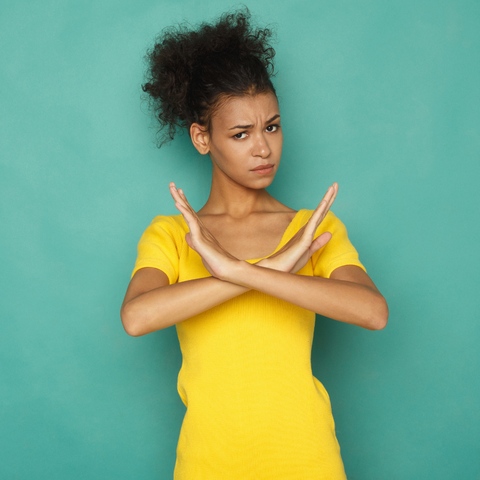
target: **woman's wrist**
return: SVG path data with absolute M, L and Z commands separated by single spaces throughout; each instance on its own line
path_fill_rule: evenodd
M 246 261 L 242 260 L 238 260 L 232 264 L 225 276 L 226 277 L 221 279 L 238 285 L 242 285 L 244 286 L 248 285 L 248 276 L 254 274 L 253 269 L 256 268 Z
M 271 269 L 273 270 L 282 271 L 286 271 L 281 265 L 277 260 L 276 262 L 276 258 L 265 258 L 256 263 L 255 265 L 258 266 Z
M 267 258 L 265 258 L 255 263 L 255 265 L 267 268 L 270 268 L 269 264 L 270 262 L 271 261 Z

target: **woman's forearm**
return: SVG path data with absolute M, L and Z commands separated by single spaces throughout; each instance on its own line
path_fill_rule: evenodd
M 246 262 L 239 262 L 237 267 L 232 272 L 232 276 L 228 280 L 236 284 L 262 292 L 332 319 L 359 326 L 371 330 L 377 330 L 385 327 L 388 317 L 388 308 L 384 297 L 377 291 L 365 285 L 349 281 L 297 275 L 255 265 L 251 265 Z
M 228 280 L 223 280 L 213 277 L 202 278 L 159 287 L 136 296 L 124 304 L 121 311 L 122 322 L 127 332 L 133 336 L 141 336 L 174 325 L 216 306 L 248 291 L 254 289 L 330 318 L 372 330 L 384 328 L 388 318 L 388 307 L 382 295 L 368 286 L 349 281 L 291 274 L 260 265 L 253 265 L 240 261 L 231 271 Z
M 137 296 L 124 304 L 121 310 L 122 322 L 127 333 L 133 336 L 141 336 L 176 324 L 203 312 L 250 290 L 250 288 L 235 284 L 212 277 L 207 277 L 173 284 L 156 288 Z

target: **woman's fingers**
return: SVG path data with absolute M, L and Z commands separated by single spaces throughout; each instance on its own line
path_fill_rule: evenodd
M 173 181 L 171 184 L 172 196 L 177 200 L 175 204 L 184 217 L 191 232 L 196 238 L 202 237 L 206 240 L 218 246 L 221 250 L 225 250 L 223 248 L 211 233 L 204 225 L 194 209 L 190 205 L 182 189 L 177 189 Z M 192 249 L 192 240 L 191 235 L 187 234 L 188 238 L 187 243 Z
M 306 227 L 305 235 L 309 236 L 309 238 L 313 237 L 316 230 L 325 217 L 334 201 L 338 190 L 338 185 L 336 182 L 328 188 L 322 200 L 311 217 L 307 223 Z
M 330 186 L 325 195 L 323 199 L 322 198 L 323 205 L 321 209 L 323 215 L 326 215 L 333 203 L 336 197 L 338 190 L 338 185 L 336 182 L 331 186 Z
M 338 183 L 335 182 L 332 186 L 332 193 L 329 201 L 327 207 L 327 212 L 328 212 L 335 199 L 338 192 Z
M 174 182 L 170 182 L 169 187 L 170 192 L 175 202 L 177 202 L 185 206 L 186 206 L 184 201 L 180 194 L 179 193 Z
M 209 235 L 213 237 L 208 230 L 204 225 L 200 218 L 197 214 L 195 210 L 191 207 L 182 189 L 178 189 L 178 192 L 182 199 L 185 205 L 190 211 L 192 215 L 196 218 L 198 224 L 203 231 Z
M 173 194 L 175 201 L 177 201 L 187 208 L 191 213 L 196 215 L 196 213 L 192 207 L 190 205 L 182 189 L 181 188 L 177 188 L 175 184 L 172 181 L 173 187 Z
M 177 189 L 175 183 L 171 182 L 169 186 L 170 187 L 170 191 L 175 202 L 181 205 L 190 212 L 191 216 L 196 218 L 197 223 L 201 225 L 201 221 L 196 212 L 191 206 L 188 201 L 182 189 Z
M 192 208 L 187 199 L 182 189 L 178 189 L 178 192 L 182 199 L 186 207 L 190 210 L 191 214 L 195 217 L 202 230 L 207 230 L 205 226 L 203 224 L 200 218 L 197 214 L 195 210 Z
M 175 204 L 176 208 L 181 212 L 190 228 L 190 224 L 195 222 L 195 218 L 190 211 L 183 203 L 179 202 L 176 201 Z
M 325 212 L 328 212 L 335 199 L 336 195 L 338 191 L 338 185 L 336 182 L 331 186 L 330 186 L 325 195 L 322 201 L 326 202 L 325 203 Z
M 195 211 L 190 205 L 182 189 L 177 189 L 177 188 L 174 182 L 169 183 L 170 192 L 175 201 L 179 203 L 189 210 L 191 214 L 196 216 L 196 212 Z
M 190 217 L 196 217 L 196 213 L 191 207 L 186 200 L 186 198 L 181 189 L 177 189 L 175 183 L 171 182 L 169 185 L 170 192 L 175 202 L 176 207 L 181 211 L 187 221 L 184 213 L 188 212 L 191 221 L 193 219 Z M 184 209 L 182 210 L 178 207 L 180 206 Z
M 199 224 L 198 225 L 198 220 L 195 214 L 190 211 L 186 206 L 179 202 L 175 202 L 176 207 L 182 214 L 188 226 L 190 231 L 196 239 L 201 235 L 201 228 Z
M 187 199 L 182 189 L 178 189 L 178 192 L 184 202 L 186 206 L 192 213 L 196 215 L 196 213 L 194 209 L 192 208 Z

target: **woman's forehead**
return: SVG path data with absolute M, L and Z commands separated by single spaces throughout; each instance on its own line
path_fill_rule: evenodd
M 236 96 L 228 98 L 220 104 L 212 119 L 213 123 L 221 124 L 226 128 L 231 128 L 237 125 L 245 125 L 262 121 L 264 122 L 275 115 L 280 113 L 279 108 L 278 101 L 276 97 L 273 93 L 269 92 L 254 95 Z

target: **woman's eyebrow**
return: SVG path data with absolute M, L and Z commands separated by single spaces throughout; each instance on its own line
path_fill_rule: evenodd
M 250 124 L 251 125 L 238 125 L 231 128 L 230 129 L 230 130 L 240 128 L 242 129 L 251 128 L 254 126 Z M 281 117 L 279 116 L 281 115 L 277 114 L 273 116 L 273 117 L 266 121 L 266 123 L 270 123 L 271 122 L 277 118 Z

